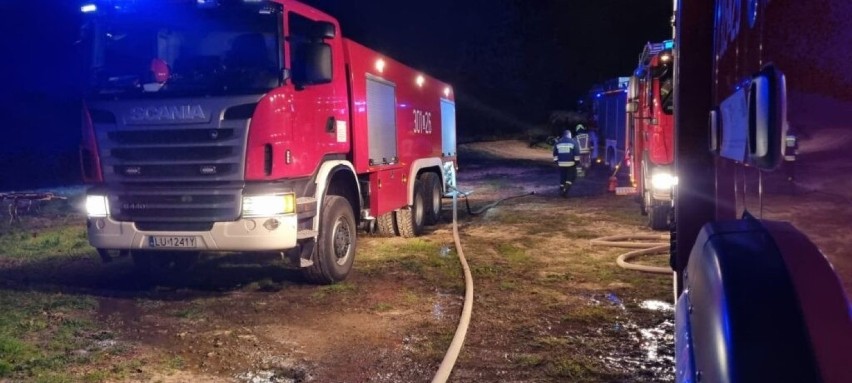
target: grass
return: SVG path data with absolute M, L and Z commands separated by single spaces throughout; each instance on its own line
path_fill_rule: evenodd
M 97 303 L 92 298 L 80 296 L 31 292 L 0 291 L 0 305 L 3 309 L 0 315 L 0 379 L 7 378 L 14 380 L 24 379 L 40 382 L 70 382 L 78 380 L 67 372 L 74 367 L 83 365 L 98 357 L 98 352 L 83 352 L 75 353 L 75 350 L 92 350 L 96 339 L 91 335 L 95 328 L 94 324 L 89 318 L 89 313 L 97 307 Z
M 312 298 L 317 299 L 322 299 L 327 297 L 344 295 L 347 294 L 351 294 L 357 291 L 357 287 L 353 284 L 349 282 L 343 282 L 336 284 L 318 287 L 315 292 L 312 293 Z
M 0 256 L 17 259 L 41 259 L 56 256 L 68 256 L 94 253 L 94 249 L 88 243 L 85 226 L 80 224 L 76 225 L 59 226 L 40 229 L 26 229 L 22 227 L 7 227 L 5 231 L 0 231 Z

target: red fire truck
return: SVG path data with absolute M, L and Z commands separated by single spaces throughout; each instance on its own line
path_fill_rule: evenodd
M 310 281 L 329 284 L 346 278 L 353 265 L 358 226 L 390 235 L 417 236 L 425 225 L 438 221 L 442 199 L 456 167 L 455 107 L 452 87 L 342 36 L 337 19 L 294 0 L 174 0 L 170 1 L 103 1 L 84 5 L 83 48 L 87 52 L 88 90 L 83 118 L 82 166 L 86 180 L 94 184 L 87 192 L 88 238 L 106 260 L 115 251 L 129 252 L 142 268 L 176 264 L 200 251 L 277 251 L 301 267 Z
M 673 41 L 668 41 L 646 45 L 640 57 L 638 65 L 630 79 L 628 87 L 627 118 L 627 148 L 632 185 L 638 189 L 641 213 L 649 216 L 648 223 L 651 228 L 657 230 L 668 229 L 671 204 L 671 191 L 676 179 L 673 170 L 673 100 L 672 96 L 673 70 L 673 57 L 672 53 Z
M 672 266 L 677 273 L 676 350 L 677 382 L 851 382 L 852 374 L 852 323 L 849 299 L 852 294 L 852 88 L 852 27 L 852 3 L 847 0 L 693 0 L 677 2 L 675 48 L 676 171 L 680 179 L 675 191 L 675 230 L 672 237 Z

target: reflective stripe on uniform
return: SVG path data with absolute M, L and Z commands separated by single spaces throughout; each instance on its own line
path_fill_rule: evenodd
M 561 143 L 556 145 L 558 153 L 569 153 L 573 150 L 574 146 L 573 144 L 569 143 Z
M 567 166 L 565 167 L 571 166 L 575 166 L 575 162 L 573 161 L 559 161 L 558 164 L 560 166 Z

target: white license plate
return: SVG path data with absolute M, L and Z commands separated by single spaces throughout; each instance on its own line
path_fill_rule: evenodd
M 189 236 L 150 236 L 148 239 L 148 248 L 197 248 L 197 237 Z

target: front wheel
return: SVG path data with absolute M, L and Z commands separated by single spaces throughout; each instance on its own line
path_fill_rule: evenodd
M 330 284 L 344 280 L 348 275 L 353 266 L 357 243 L 356 226 L 354 215 L 352 208 L 346 199 L 340 196 L 330 195 L 325 198 L 322 208 L 320 227 L 316 252 L 313 256 L 313 265 L 303 269 L 304 276 L 311 282 L 321 284 Z
M 669 229 L 669 219 L 671 206 L 667 205 L 656 205 L 650 207 L 648 216 L 650 228 L 654 230 L 665 230 Z

